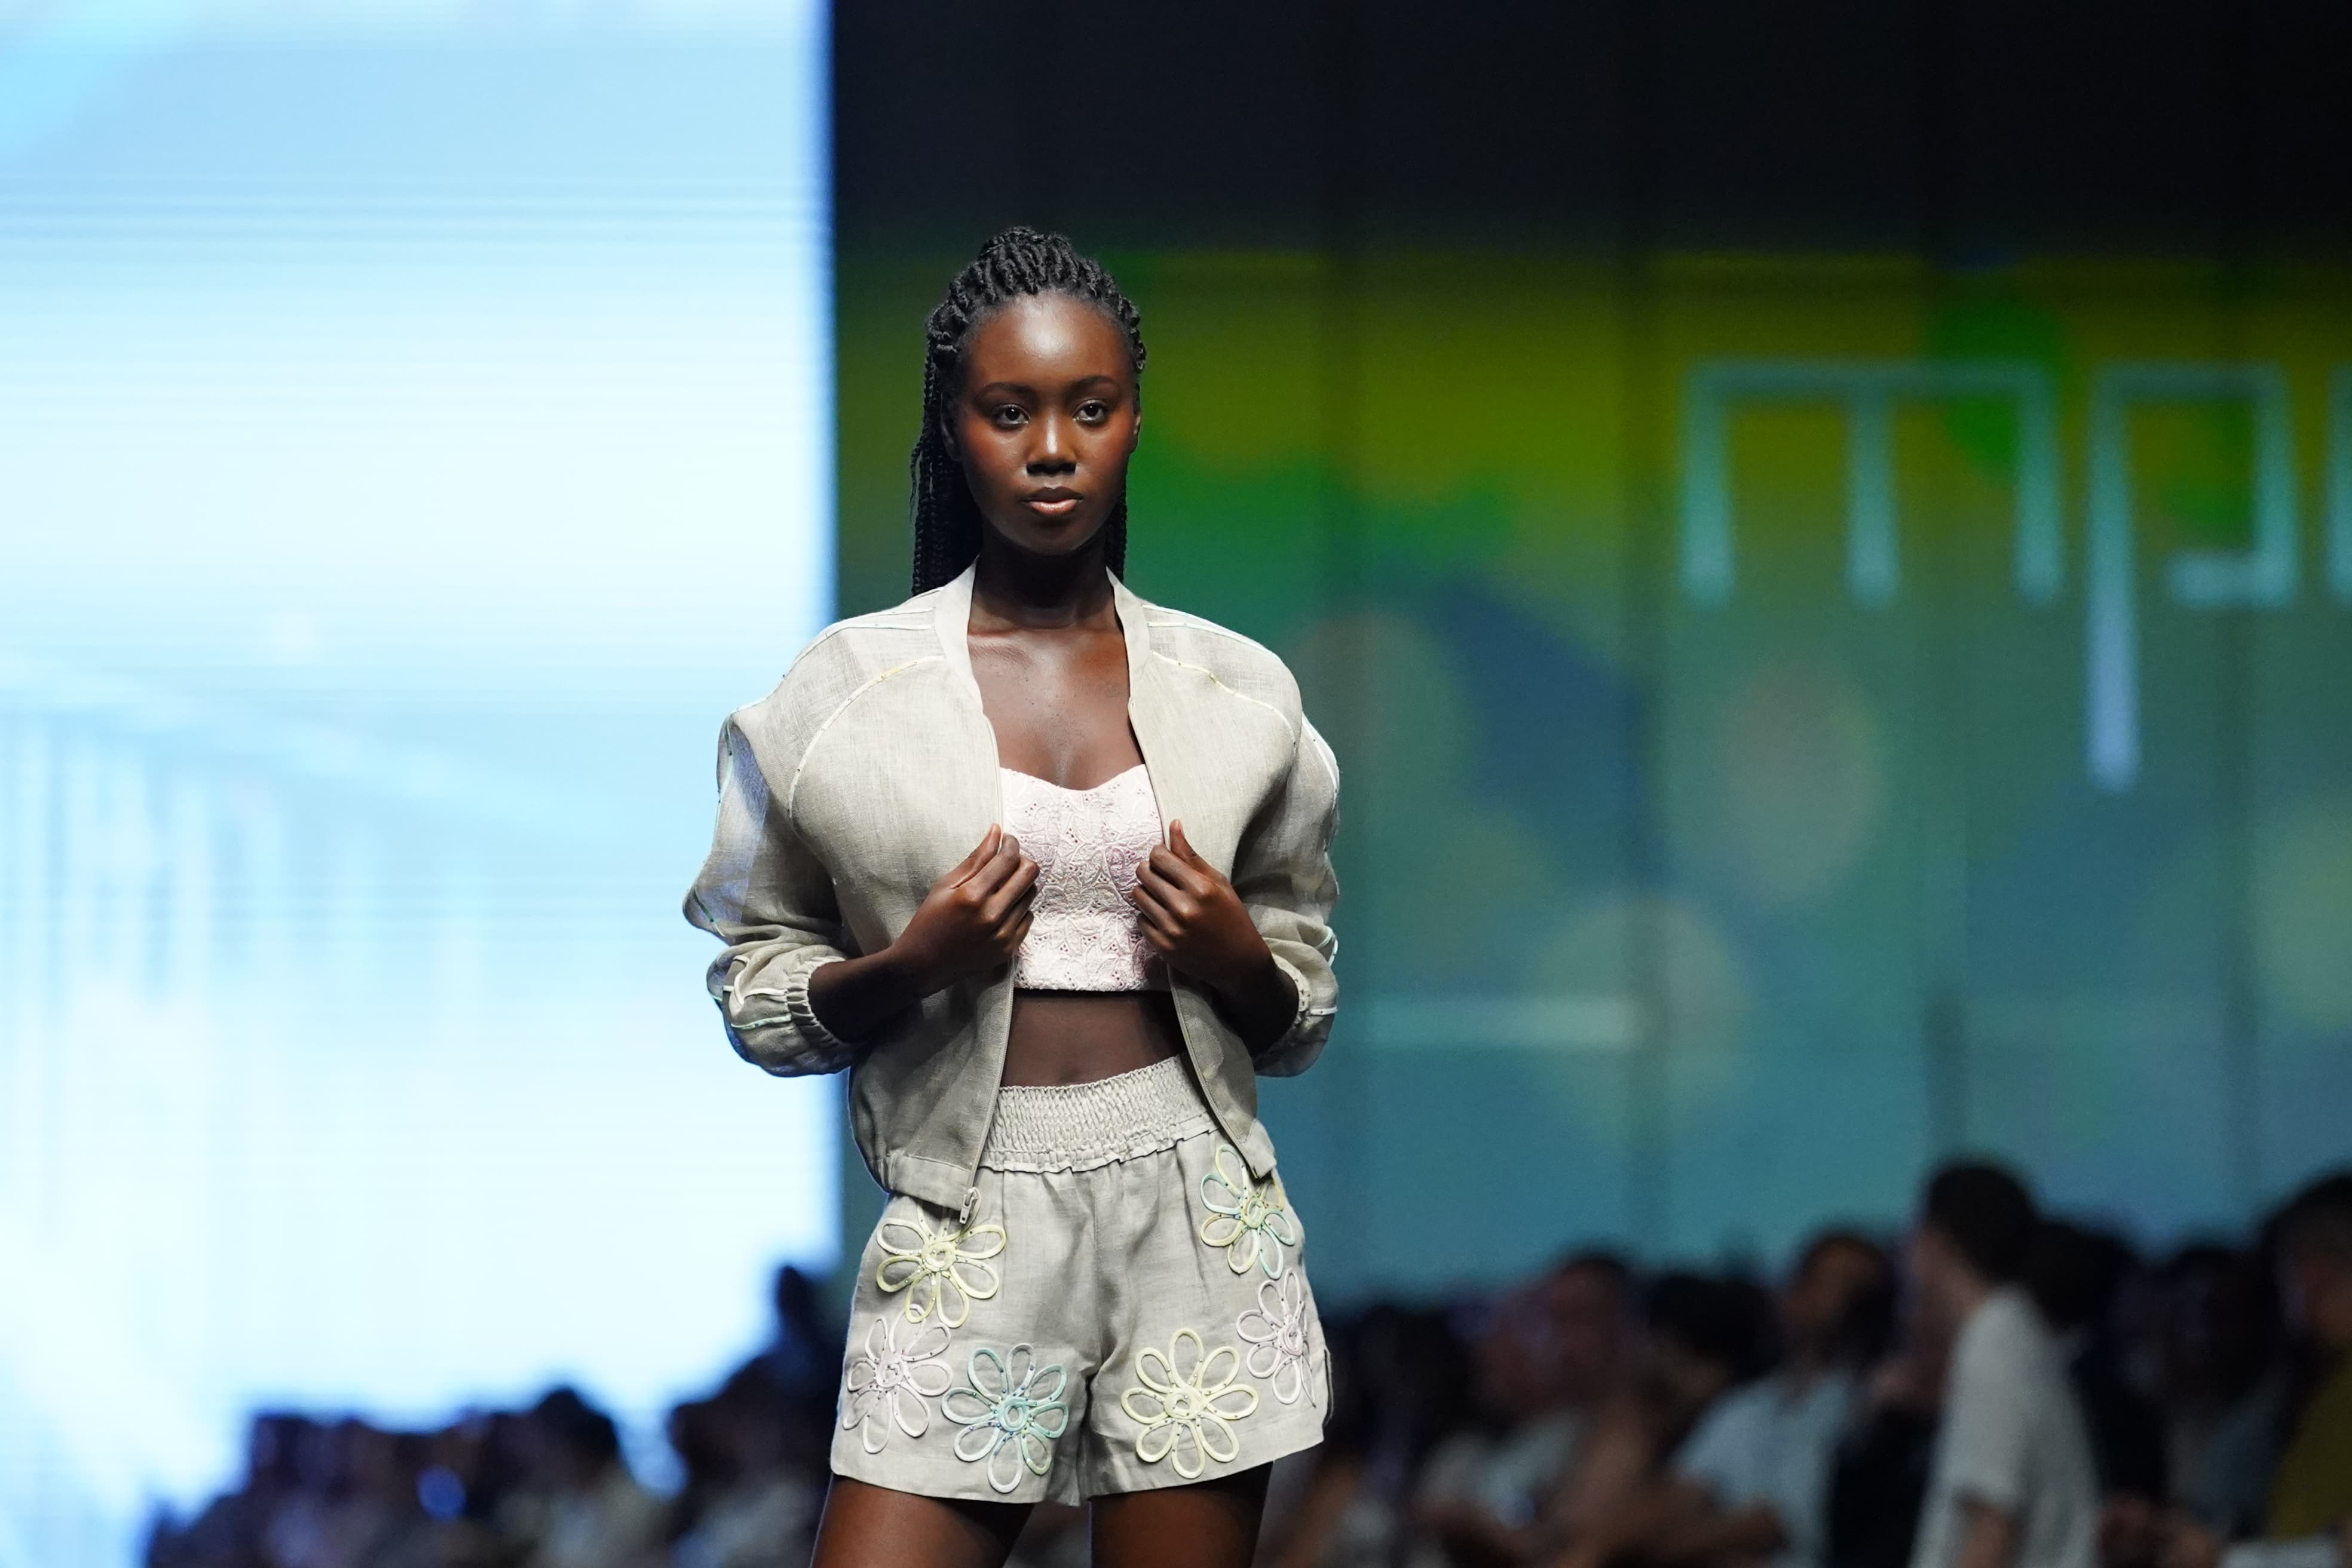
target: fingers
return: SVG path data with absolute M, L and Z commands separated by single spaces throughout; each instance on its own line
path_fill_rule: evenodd
M 1023 861 L 1017 837 L 998 829 L 992 829 L 995 843 L 992 853 L 963 879 L 961 889 L 970 902 L 982 902 L 993 893 Z
M 961 885 L 994 856 L 1004 836 L 1001 825 L 992 824 L 981 841 L 962 860 L 950 869 L 944 880 L 950 886 Z
M 1034 892 L 1039 871 L 1037 861 L 1024 855 L 1016 855 L 1013 868 L 982 907 L 982 919 L 992 927 L 1000 926 L 1015 910 L 1015 905 L 1025 906 Z
M 1157 848 L 1138 868 L 1139 883 L 1150 879 L 1155 895 L 1174 912 L 1190 920 L 1194 907 L 1214 897 L 1217 890 L 1216 879 L 1181 860 L 1167 848 Z
M 1137 909 L 1143 935 L 1151 945 L 1163 952 L 1181 932 L 1181 926 L 1160 900 L 1139 880 L 1137 887 L 1129 892 L 1129 900 Z

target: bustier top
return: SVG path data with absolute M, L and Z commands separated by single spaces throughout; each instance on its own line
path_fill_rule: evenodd
M 1005 826 L 1039 867 L 1030 927 L 1017 957 L 1013 982 L 1019 987 L 1058 991 L 1116 992 L 1166 988 L 1165 968 L 1143 938 L 1139 914 L 1129 900 L 1140 867 L 1161 839 L 1158 807 L 1146 769 L 1139 764 L 1088 790 L 1069 789 L 1016 770 L 1002 769 Z

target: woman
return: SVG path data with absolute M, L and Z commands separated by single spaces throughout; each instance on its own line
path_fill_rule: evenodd
M 728 944 L 709 979 L 738 1051 L 780 1075 L 849 1069 L 853 1131 L 871 1172 L 892 1196 L 860 1262 L 818 1564 L 1000 1563 L 1034 1502 L 1091 1500 L 1097 1563 L 1246 1564 L 1254 1549 L 1268 1461 L 1317 1442 L 1329 1401 L 1322 1336 L 1300 1268 L 1300 1234 L 1255 1110 L 1255 1076 L 1303 1071 L 1327 1037 L 1335 1005 L 1329 855 L 1338 773 L 1281 661 L 1246 637 L 1139 599 L 1123 584 L 1126 470 L 1140 433 L 1139 315 L 1104 270 L 1058 237 L 1014 227 L 992 239 L 929 318 L 921 432 L 913 453 L 916 595 L 898 608 L 836 624 L 803 651 L 770 698 L 735 714 L 721 734 L 719 828 L 687 914 Z

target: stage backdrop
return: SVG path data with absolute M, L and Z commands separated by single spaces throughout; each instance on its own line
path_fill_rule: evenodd
M 2239 1223 L 2299 1176 L 2346 1155 L 2352 1046 L 2352 273 L 2291 267 L 2235 278 L 2190 263 L 2026 261 L 1954 277 L 1898 256 L 1650 256 L 1633 265 L 1516 254 L 1152 248 L 1106 257 L 1143 312 L 1146 433 L 1131 478 L 1131 582 L 1144 595 L 1237 626 L 1289 659 L 1339 761 L 1342 1020 L 1321 1066 L 1266 1089 L 1267 1113 L 1331 1292 L 1499 1279 L 1580 1239 L 1621 1241 L 1654 1257 L 1775 1256 L 1828 1218 L 1898 1219 L 1928 1162 L 1969 1148 L 2013 1158 L 2060 1204 L 2115 1217 L 2153 1240 Z M 918 405 L 920 321 L 960 258 L 943 247 L 840 266 L 842 602 L 859 610 L 906 593 L 905 455 Z
M 257 1405 L 438 1422 L 467 1403 L 529 1401 L 560 1376 L 615 1408 L 657 1461 L 661 1414 L 761 1342 L 772 1267 L 834 1258 L 836 1122 L 825 1085 L 777 1083 L 733 1058 L 700 983 L 713 943 L 677 916 L 714 811 L 713 742 L 726 710 L 763 692 L 832 600 L 824 16 L 803 5 L 98 0 L 0 7 L 0 1566 L 108 1568 L 133 1561 L 151 1509 L 195 1503 L 238 1474 L 246 1419 Z
M 1139 304 L 1150 354 L 1132 500 L 1135 587 L 1257 637 L 1289 659 L 1341 765 L 1340 1023 L 1322 1063 L 1265 1100 L 1328 1296 L 1501 1279 L 1581 1239 L 1621 1241 L 1650 1258 L 1780 1258 L 1798 1233 L 1830 1218 L 1898 1219 L 1932 1160 L 1970 1148 L 2015 1159 L 2058 1205 L 2114 1217 L 2152 1242 L 2242 1223 L 2312 1170 L 2352 1152 L 2352 101 L 2338 81 L 2352 12 L 2319 0 L 1850 5 L 1267 0 L 1082 9 L 1045 0 L 1009 15 L 942 5 L 840 10 L 834 51 L 842 608 L 891 604 L 906 594 L 906 454 L 916 427 L 923 315 L 991 230 L 1013 220 L 1061 228 L 1104 256 Z

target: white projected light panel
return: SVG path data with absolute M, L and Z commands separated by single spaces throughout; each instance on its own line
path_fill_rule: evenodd
M 437 1423 L 468 1402 L 520 1403 L 571 1380 L 643 1433 L 760 1343 L 773 1266 L 836 1260 L 837 1107 L 830 1083 L 772 1080 L 731 1056 L 700 981 L 715 946 L 677 913 L 711 826 L 713 739 L 727 710 L 761 695 L 831 609 L 832 456 L 824 15 L 806 5 L 129 5 L 0 8 L 0 1565 L 131 1562 L 149 1517 L 234 1480 L 247 1415 L 264 1405 Z

